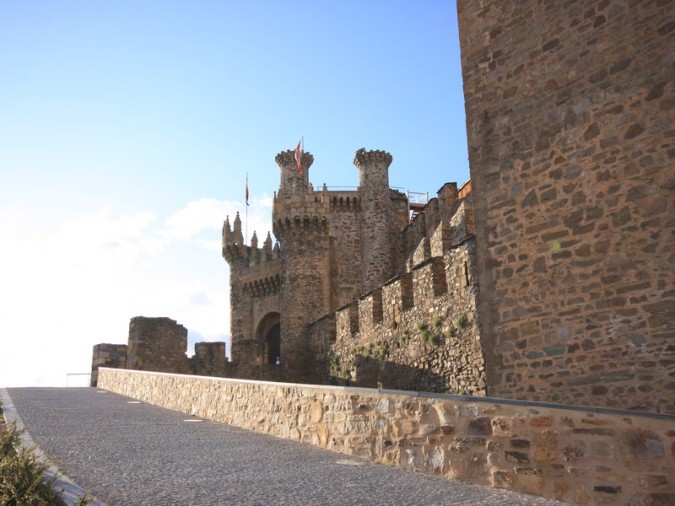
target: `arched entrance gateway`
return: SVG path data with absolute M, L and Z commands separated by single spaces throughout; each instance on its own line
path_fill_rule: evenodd
M 270 365 L 277 365 L 277 360 L 281 358 L 280 333 L 280 313 L 272 312 L 264 316 L 258 325 L 256 333 L 256 338 L 263 342 L 263 363 Z

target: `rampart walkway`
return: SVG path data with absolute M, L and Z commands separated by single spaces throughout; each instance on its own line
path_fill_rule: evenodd
M 417 474 L 406 470 L 376 464 L 298 443 L 250 432 L 218 423 L 191 418 L 183 414 L 137 402 L 125 397 L 91 388 L 21 388 L 7 390 L 15 408 L 35 443 L 70 479 L 111 505 L 336 505 L 560 505 L 554 501 Z

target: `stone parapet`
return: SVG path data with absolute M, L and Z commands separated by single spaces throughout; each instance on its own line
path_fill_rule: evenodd
M 417 471 L 488 486 L 532 494 L 576 504 L 673 504 L 675 500 L 675 420 L 673 416 L 459 396 L 424 394 L 412 392 L 262 382 L 188 376 L 102 368 L 99 374 L 99 387 L 155 405 L 258 432 L 318 446 L 327 449 Z
M 467 239 L 464 243 L 452 248 L 442 257 L 433 257 L 370 293 L 336 311 L 336 341 L 329 356 L 333 382 L 369 387 L 399 388 L 482 395 L 486 394 L 485 362 L 483 348 L 479 338 L 475 252 L 475 240 Z
M 467 238 L 474 235 L 473 216 L 471 201 L 470 183 L 465 184 L 462 188 L 462 195 L 460 199 L 456 183 L 447 183 L 438 191 L 438 196 L 429 200 L 423 211 L 416 215 L 404 229 L 402 243 L 404 248 L 405 268 L 409 270 L 433 256 L 441 256 L 449 249 L 459 244 Z

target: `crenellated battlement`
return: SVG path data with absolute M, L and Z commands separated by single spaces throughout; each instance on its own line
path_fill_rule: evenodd
M 249 292 L 254 297 L 264 297 L 278 294 L 281 283 L 279 274 L 278 274 L 261 277 L 250 281 L 243 282 L 242 285 L 244 292 Z
M 264 300 L 267 305 L 271 304 L 278 311 L 278 303 L 281 286 L 281 261 L 278 247 L 274 250 L 271 257 L 264 261 L 256 263 L 252 259 L 263 250 L 256 251 L 249 248 L 249 258 L 239 262 L 235 260 L 231 261 L 231 275 L 234 280 L 235 289 L 231 291 L 231 302 L 235 305 L 242 305 L 246 307 L 253 305 L 255 300 L 259 304 Z M 238 335 L 237 339 L 249 339 L 246 334 Z
M 275 235 L 281 239 L 286 232 L 300 231 L 325 233 L 327 224 L 330 214 L 330 205 L 328 192 L 313 192 L 289 196 L 281 194 L 275 194 L 273 205 L 273 230 Z
M 366 151 L 365 148 L 361 148 L 355 153 L 354 164 L 360 169 L 376 164 L 382 164 L 388 166 L 392 163 L 393 159 L 391 154 L 382 150 L 376 150 Z
M 239 213 L 236 214 L 234 231 L 230 228 L 229 215 L 224 222 L 222 237 L 222 253 L 224 258 L 231 264 L 236 263 L 250 267 L 260 264 L 271 262 L 279 258 L 279 242 L 275 243 L 273 248 L 271 234 L 268 232 L 262 247 L 258 249 L 258 240 L 255 230 L 250 242 L 250 247 L 244 244 Z
M 447 183 L 438 191 L 437 197 L 431 198 L 422 211 L 415 216 L 402 232 L 404 249 L 405 267 L 407 271 L 434 256 L 441 256 L 451 248 L 459 244 L 468 237 L 473 236 L 473 215 L 471 204 L 470 181 L 458 191 L 456 183 Z
M 390 336 L 402 331 L 399 327 L 409 320 L 404 314 L 407 310 L 419 313 L 433 312 L 437 300 L 458 289 L 469 287 L 475 280 L 468 274 L 467 267 L 464 263 L 467 259 L 462 255 L 462 262 L 454 266 L 447 266 L 445 257 L 431 257 L 411 270 L 395 277 L 382 286 L 352 302 L 336 310 L 336 321 L 343 324 L 338 329 L 336 336 L 338 342 L 353 339 L 356 335 L 360 340 L 372 341 L 373 332 L 379 325 L 379 330 Z M 465 245 L 458 245 L 454 249 L 466 249 Z M 349 321 L 348 325 L 343 323 Z
M 330 212 L 357 212 L 361 210 L 361 197 L 359 192 L 348 192 L 344 191 L 336 192 L 337 191 L 329 192 L 324 187 L 324 190 L 327 194 L 330 206 Z
M 305 215 L 295 214 L 292 219 L 289 216 L 284 219 L 277 218 L 273 224 L 273 228 L 275 235 L 281 237 L 289 233 L 320 233 L 324 234 L 328 232 L 327 219 L 325 216 L 303 214 Z
M 441 390 L 486 395 L 485 366 L 482 345 L 479 339 L 475 242 L 474 237 L 466 237 L 463 243 L 448 248 L 443 255 L 430 257 L 354 301 L 337 309 L 333 318 L 326 321 L 334 322 L 335 343 L 332 348 L 331 376 L 339 382 L 347 382 L 361 386 L 379 386 L 383 388 L 401 388 L 415 384 L 417 389 Z M 308 332 L 312 339 L 319 340 L 325 331 L 325 321 L 320 329 L 312 324 Z
M 303 152 L 300 157 L 301 164 L 302 168 L 299 167 L 295 158 L 295 152 L 291 150 L 287 150 L 276 155 L 275 160 L 280 169 L 280 185 L 278 195 L 285 197 L 292 197 L 302 196 L 313 191 L 312 187 L 309 183 L 309 170 L 314 161 L 314 157 L 308 152 Z
M 292 150 L 287 150 L 279 153 L 275 156 L 275 161 L 281 168 L 296 167 L 295 152 Z M 313 164 L 314 158 L 312 154 L 308 152 L 303 152 L 301 156 L 301 160 L 304 170 L 307 170 Z

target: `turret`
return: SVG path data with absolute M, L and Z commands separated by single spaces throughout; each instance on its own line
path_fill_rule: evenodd
M 280 275 L 284 293 L 279 305 L 280 321 L 280 355 L 282 369 L 295 378 L 304 378 L 312 368 L 312 353 L 302 335 L 309 323 L 330 311 L 330 240 L 328 226 L 330 204 L 328 200 L 322 201 L 320 192 L 314 192 L 308 182 L 308 172 L 315 158 L 309 153 L 303 153 L 301 158 L 302 172 L 298 167 L 294 151 L 288 150 L 277 154 L 275 160 L 281 169 L 280 186 L 273 205 L 273 232 L 279 241 L 272 252 L 278 252 L 281 262 Z
M 239 262 L 243 259 L 247 262 L 246 246 L 244 246 L 243 236 L 241 228 L 241 221 L 238 211 L 234 221 L 234 227 L 232 230 L 231 228 L 228 215 L 223 225 L 222 242 L 222 252 L 223 256 L 228 263 L 232 264 L 233 260 Z
M 308 152 L 302 153 L 301 160 L 302 170 L 299 168 L 295 158 L 295 152 L 291 150 L 287 150 L 276 155 L 275 160 L 281 171 L 280 184 L 278 195 L 279 197 L 286 198 L 295 195 L 302 195 L 308 192 L 309 181 L 308 174 L 311 166 L 314 160 L 313 156 Z
M 262 253 L 262 261 L 266 261 L 272 258 L 272 241 L 270 232 L 268 232 L 265 240 L 263 244 Z
M 222 238 L 222 242 L 223 254 L 226 247 L 231 243 L 232 239 L 232 232 L 229 220 L 229 216 L 227 215 L 223 225 Z
M 387 281 L 394 273 L 394 264 L 395 252 L 392 246 L 391 200 L 389 186 L 388 169 L 393 159 L 390 153 L 383 151 L 367 151 L 362 147 L 356 153 L 354 163 L 359 170 L 360 182 L 362 221 L 361 219 L 362 286 L 362 291 L 367 292 Z
M 238 211 L 237 213 L 234 222 L 233 237 L 233 242 L 238 245 L 243 245 L 243 237 L 241 223 L 241 219 Z

